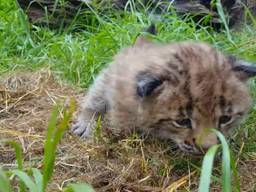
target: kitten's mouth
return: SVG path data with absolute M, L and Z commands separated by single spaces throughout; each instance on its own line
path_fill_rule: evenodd
M 201 148 L 198 147 L 194 145 L 188 145 L 184 143 L 178 143 L 179 148 L 186 153 L 188 153 L 192 155 L 198 156 L 202 156 L 204 155 L 206 151 Z

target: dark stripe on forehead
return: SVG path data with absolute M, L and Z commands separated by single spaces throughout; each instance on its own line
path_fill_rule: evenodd
M 229 113 L 232 113 L 233 111 L 232 107 L 232 103 L 226 100 L 224 96 L 220 96 L 219 99 L 219 105 L 222 113 L 227 113 L 225 112 Z
M 226 103 L 226 101 L 224 97 L 225 96 L 220 96 L 219 99 L 219 103 L 220 107 L 225 107 Z
M 227 113 L 232 114 L 233 113 L 233 109 L 231 104 L 231 102 L 229 106 L 228 104 L 227 110 L 226 108 Z
M 194 108 L 196 108 L 199 113 L 201 114 L 205 114 L 205 110 L 202 109 L 199 105 L 195 105 Z
M 166 80 L 170 82 L 174 87 L 175 85 L 175 87 L 179 85 L 180 81 L 178 77 L 173 73 L 170 73 L 169 75 L 165 77 Z
M 191 86 L 190 80 L 191 78 L 189 74 L 187 72 L 187 78 L 185 82 L 184 89 L 184 93 L 188 100 L 186 107 L 186 112 L 188 116 L 191 116 L 192 115 L 193 105 L 193 98 L 190 88 L 190 84 Z
M 178 65 L 175 63 L 173 63 L 175 62 L 171 60 L 167 62 L 167 66 L 171 69 L 175 71 L 178 71 Z
M 166 73 L 166 80 L 170 81 L 171 84 L 175 86 L 176 86 L 180 83 L 179 76 L 179 69 L 178 64 L 180 63 L 175 63 L 177 62 L 171 59 L 166 63 L 166 64 L 168 68 L 165 73 Z
M 182 58 L 178 53 L 174 53 L 176 54 L 173 54 L 174 60 L 173 58 L 169 61 L 167 62 L 167 66 L 172 70 L 178 75 L 181 76 L 185 76 L 187 72 L 186 73 L 187 67 L 184 66 L 187 66 L 183 63 L 185 62 Z
M 186 112 L 188 117 L 192 117 L 193 111 L 193 104 L 191 100 L 187 105 L 186 108 Z
M 195 79 L 196 85 L 202 84 L 201 83 L 204 81 L 205 77 L 205 73 L 197 73 L 195 77 Z
M 224 114 L 225 113 L 226 101 L 224 97 L 225 96 L 220 96 L 219 99 L 219 106 L 222 114 Z
M 179 63 L 183 63 L 183 60 L 181 56 L 177 53 L 176 53 L 173 55 L 174 57 Z
M 187 115 L 186 114 L 183 107 L 181 106 L 178 111 L 179 111 L 178 115 L 179 117 L 183 117 Z
M 189 101 L 186 106 L 183 107 L 183 106 L 179 108 L 178 112 L 179 110 L 178 116 L 184 118 L 190 117 L 188 118 L 192 117 L 193 109 L 192 103 L 193 102 Z

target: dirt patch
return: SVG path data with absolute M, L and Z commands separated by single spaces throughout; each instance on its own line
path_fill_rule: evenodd
M 245 161 L 241 161 L 239 167 L 239 172 L 241 175 L 241 191 L 256 191 L 256 158 L 255 160 Z
M 92 184 L 96 191 L 151 191 L 196 191 L 199 172 L 191 164 L 200 166 L 200 161 L 197 159 L 190 159 L 178 150 L 175 150 L 173 144 L 166 142 L 161 142 L 153 139 L 143 140 L 134 135 L 126 139 L 114 142 L 109 138 L 104 136 L 99 140 L 81 140 L 67 131 L 57 150 L 57 158 L 55 164 L 55 170 L 53 179 L 48 189 L 49 191 L 56 190 L 62 190 L 69 182 L 86 182 Z M 13 75 L 7 75 L 0 79 L 0 128 L 1 140 L 16 140 L 21 144 L 24 155 L 25 165 L 36 167 L 40 169 L 43 165 L 42 159 L 43 155 L 43 145 L 45 132 L 52 107 L 56 103 L 65 103 L 73 96 L 77 101 L 83 96 L 83 92 L 70 86 L 62 84 L 56 81 L 50 71 L 44 70 L 43 71 L 27 73 L 21 73 Z M 256 178 L 249 164 L 241 162 L 241 179 L 246 191 L 251 191 L 256 188 L 255 183 Z M 14 154 L 12 149 L 0 144 L 0 158 L 1 166 L 7 169 L 16 167 Z M 250 181 L 250 189 L 246 187 L 245 183 Z M 220 191 L 218 186 L 215 191 Z M 256 166 L 254 163 L 252 165 L 254 169 Z

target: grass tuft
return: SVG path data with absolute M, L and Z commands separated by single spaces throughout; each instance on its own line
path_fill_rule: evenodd
M 12 192 L 11 185 L 9 180 L 7 176 L 6 175 L 6 174 L 0 166 L 0 187 L 1 185 L 0 190 L 0 192 Z
M 211 177 L 212 173 L 213 163 L 215 155 L 219 147 L 218 145 L 214 145 L 208 150 L 203 160 L 202 170 L 200 179 L 199 188 L 199 192 L 206 192 L 210 190 Z
M 12 141 L 6 142 L 14 148 L 18 165 L 18 169 L 11 170 L 12 175 L 9 179 L 1 168 L 0 171 L 0 184 L 2 192 L 12 192 L 11 186 L 9 181 L 14 175 L 18 178 L 20 182 L 19 187 L 19 191 L 24 192 L 27 188 L 31 192 L 45 192 L 52 176 L 55 164 L 56 150 L 58 144 L 69 124 L 69 122 L 75 109 L 75 104 L 73 99 L 71 99 L 70 104 L 68 110 L 64 109 L 63 114 L 63 118 L 59 121 L 58 115 L 61 108 L 58 105 L 54 106 L 49 123 L 47 131 L 46 136 L 44 151 L 44 160 L 43 175 L 40 170 L 36 168 L 31 168 L 32 176 L 23 169 L 22 151 L 20 145 L 16 142 Z M 73 184 L 69 186 L 65 191 L 70 191 L 77 192 L 82 191 L 87 192 L 91 192 L 95 191 L 88 185 L 86 184 Z
M 51 118 L 50 118 L 48 127 L 46 135 L 46 138 L 44 150 L 45 151 L 44 156 L 44 164 L 43 183 L 42 189 L 44 192 L 52 176 L 54 168 L 55 156 L 56 158 L 55 152 L 57 148 L 57 144 L 58 144 L 64 133 L 64 131 L 68 128 L 69 122 L 75 109 L 75 107 L 74 100 L 71 100 L 70 105 L 70 107 L 68 111 L 64 110 L 64 115 L 62 120 L 57 126 L 58 115 L 60 108 L 57 106 L 54 107 Z
M 23 162 L 22 151 L 19 144 L 17 142 L 13 141 L 8 141 L 10 142 L 5 142 L 10 145 L 11 145 L 12 149 L 13 147 L 15 151 L 15 155 L 17 162 L 18 168 L 17 172 L 18 171 L 22 172 L 23 170 Z M 25 190 L 25 186 L 23 181 L 21 180 L 20 179 L 19 187 L 21 192 L 24 192 Z
M 222 133 L 214 129 L 210 130 L 215 133 L 219 139 L 221 143 L 220 145 L 213 145 L 207 152 L 203 160 L 202 169 L 199 186 L 199 192 L 205 192 L 210 191 L 211 175 L 212 177 L 213 162 L 219 148 L 222 147 L 222 180 L 221 178 L 222 184 L 222 191 L 225 192 L 230 192 L 232 191 L 231 182 L 231 163 L 230 152 L 228 144 L 225 138 L 222 134 Z M 232 168 L 235 169 L 235 167 Z

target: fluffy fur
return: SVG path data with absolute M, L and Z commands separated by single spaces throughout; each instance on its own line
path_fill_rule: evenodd
M 163 45 L 152 43 L 148 41 L 144 38 L 140 36 L 134 46 L 125 49 L 115 56 L 113 62 L 101 72 L 89 90 L 82 104 L 82 110 L 78 117 L 78 121 L 72 127 L 73 132 L 83 138 L 89 137 L 94 129 L 95 122 L 99 115 L 108 114 L 108 119 L 109 125 L 118 134 L 128 134 L 134 130 L 146 133 L 162 139 L 171 139 L 178 144 L 182 150 L 193 153 L 200 153 L 202 148 L 207 148 L 214 144 L 218 143 L 217 137 L 212 133 L 207 132 L 209 128 L 215 128 L 227 135 L 230 131 L 241 119 L 248 111 L 250 106 L 251 100 L 247 84 L 248 78 L 256 74 L 256 68 L 234 58 L 226 56 L 206 43 L 187 42 L 175 43 Z

